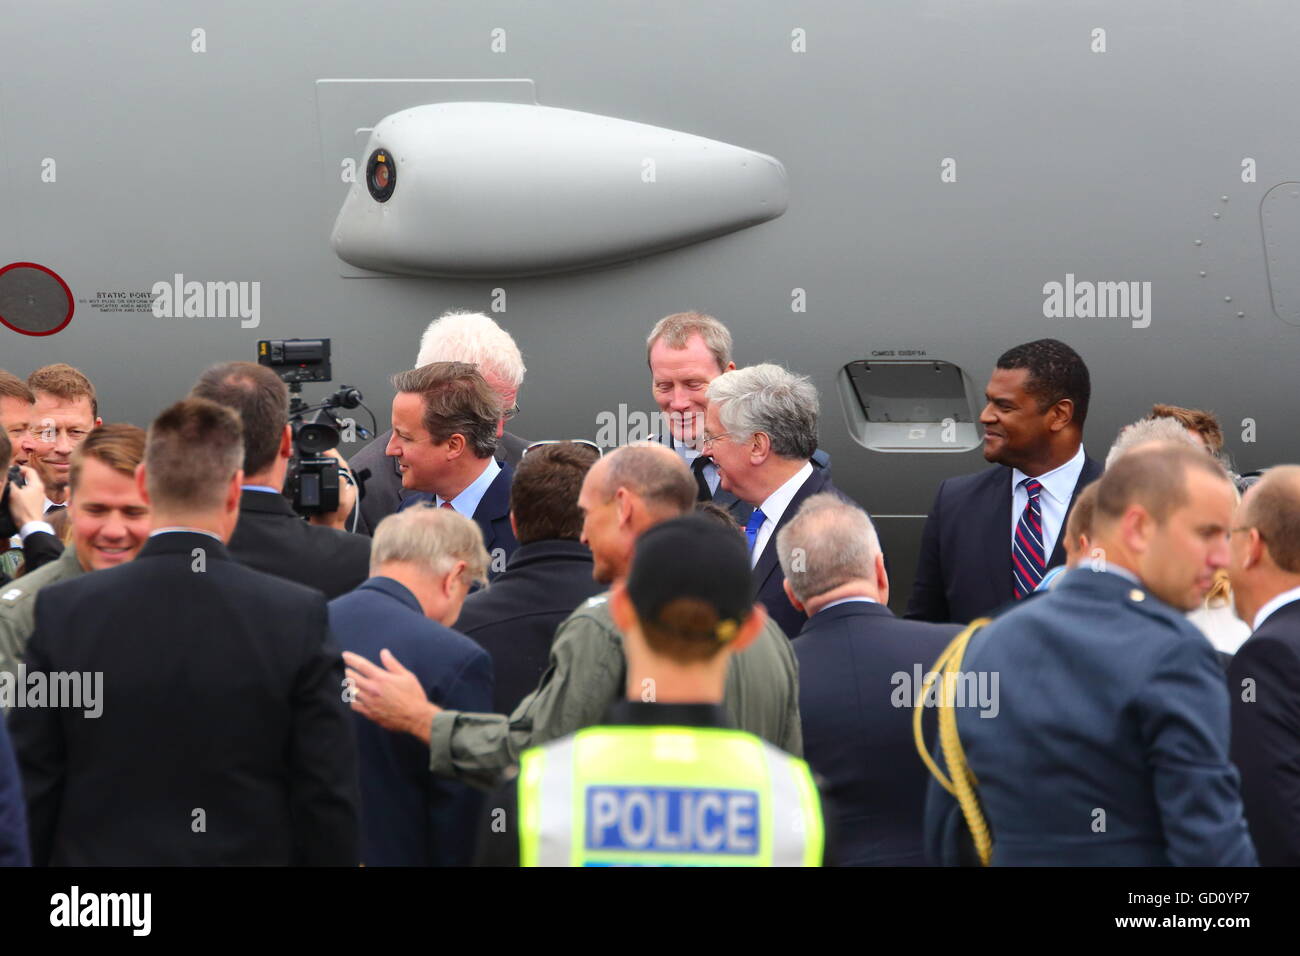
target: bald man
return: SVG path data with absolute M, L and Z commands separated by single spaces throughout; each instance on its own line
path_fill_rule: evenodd
M 352 708 L 388 729 L 412 733 L 430 746 L 430 771 L 486 787 L 494 786 L 525 749 L 600 723 L 609 707 L 624 697 L 627 676 L 622 637 L 610 614 L 607 593 L 589 599 L 558 628 L 547 668 L 536 691 L 525 698 L 511 715 L 462 713 L 443 709 L 427 700 L 417 680 L 389 653 L 382 654 L 383 668 L 351 652 L 344 655 L 358 692 Z M 596 463 L 584 479 L 578 503 L 584 517 L 582 540 L 592 550 L 595 580 L 611 586 L 625 580 L 637 538 L 649 528 L 694 510 L 697 486 L 690 470 L 675 452 L 661 445 L 645 444 L 619 448 Z M 769 620 L 750 649 L 735 656 L 729 666 L 724 706 L 737 727 L 755 734 L 797 756 L 802 754 L 796 663 L 789 643 L 779 628 Z M 643 700 L 656 700 L 653 682 L 642 689 Z M 718 534 L 739 534 L 719 525 Z

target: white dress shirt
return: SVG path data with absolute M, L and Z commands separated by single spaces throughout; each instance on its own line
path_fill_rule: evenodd
M 813 466 L 809 460 L 795 474 L 763 501 L 759 509 L 763 512 L 765 519 L 756 534 L 755 543 L 751 556 L 751 569 L 755 566 L 773 532 L 797 491 L 812 473 Z
M 1269 616 L 1287 604 L 1300 600 L 1300 588 L 1295 588 L 1280 593 L 1261 607 L 1254 618 L 1252 630 L 1257 631 Z
M 450 500 L 452 509 L 463 516 L 472 518 L 482 498 L 491 484 L 499 473 L 501 469 L 495 458 L 490 456 L 487 460 L 487 465 L 477 478 L 454 498 Z M 447 499 L 435 495 L 435 503 L 440 508 Z
M 1054 470 L 1039 476 L 1027 476 L 1017 468 L 1012 471 L 1012 490 L 1013 494 L 1010 533 L 1013 542 L 1015 537 L 1015 529 L 1028 502 L 1028 493 L 1023 484 L 1026 479 L 1034 477 L 1043 485 L 1039 497 L 1041 516 L 1045 566 L 1050 566 L 1051 557 L 1057 540 L 1062 530 L 1065 516 L 1085 461 L 1084 447 L 1081 443 L 1075 456 Z
M 209 530 L 205 529 L 182 526 L 171 526 L 152 530 L 149 535 L 150 538 L 164 534 L 171 533 L 190 533 L 207 535 L 221 543 L 222 540 L 219 535 Z
M 818 611 L 818 613 L 843 604 L 854 602 L 860 602 L 877 604 L 879 603 L 876 599 L 865 596 L 854 596 L 840 599 L 825 605 Z

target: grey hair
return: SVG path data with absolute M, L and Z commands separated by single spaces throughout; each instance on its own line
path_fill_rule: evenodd
M 671 314 L 658 321 L 647 338 L 647 359 L 649 363 L 649 354 L 655 343 L 662 339 L 668 347 L 678 349 L 685 348 L 692 335 L 699 335 L 715 360 L 720 372 L 725 370 L 732 361 L 732 336 L 728 329 L 715 317 L 698 311 Z
M 807 499 L 794 517 L 778 532 L 776 544 L 781 568 L 796 597 L 803 602 L 857 579 L 875 580 L 875 559 L 882 552 L 875 527 L 865 511 L 831 493 L 820 493 Z
M 456 361 L 477 365 L 481 371 L 517 390 L 522 386 L 526 371 L 522 355 L 512 336 L 487 315 L 475 312 L 449 311 L 433 321 L 422 335 L 415 369 L 434 362 Z
M 1205 448 L 1194 434 L 1173 418 L 1162 417 L 1158 418 L 1144 418 L 1121 428 L 1105 459 L 1105 468 L 1109 468 L 1120 457 L 1138 445 L 1153 442 L 1187 443 L 1199 449 Z
M 425 505 L 412 507 L 384 518 L 375 529 L 371 550 L 370 570 L 372 575 L 385 563 L 392 561 L 409 562 L 428 569 L 438 576 L 447 574 L 457 561 L 465 561 L 471 581 L 486 585 L 489 560 L 481 531 L 476 523 L 452 510 Z
M 775 455 L 791 459 L 809 459 L 816 450 L 819 403 L 817 391 L 808 377 L 799 375 L 773 364 L 759 364 L 723 374 L 711 382 L 708 391 L 708 401 L 717 405 L 719 417 L 726 431 L 746 435 L 762 432 L 769 436 Z

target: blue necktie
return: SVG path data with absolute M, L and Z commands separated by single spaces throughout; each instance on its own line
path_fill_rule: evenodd
M 1012 562 L 1014 598 L 1018 600 L 1033 592 L 1043 577 L 1046 569 L 1042 530 L 1042 521 L 1039 496 L 1043 486 L 1035 479 L 1029 478 L 1022 482 L 1029 498 L 1017 524 L 1013 538 Z
M 748 544 L 748 549 L 751 555 L 754 551 L 757 535 L 766 518 L 761 509 L 756 508 L 750 516 L 745 528 L 745 533 Z

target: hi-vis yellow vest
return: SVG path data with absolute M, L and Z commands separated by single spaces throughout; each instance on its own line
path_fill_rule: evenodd
M 818 866 L 822 863 L 824 834 L 820 802 L 808 765 L 748 733 L 727 729 L 668 726 L 612 726 L 591 728 L 523 753 L 518 784 L 521 866 L 687 865 L 770 866 Z

